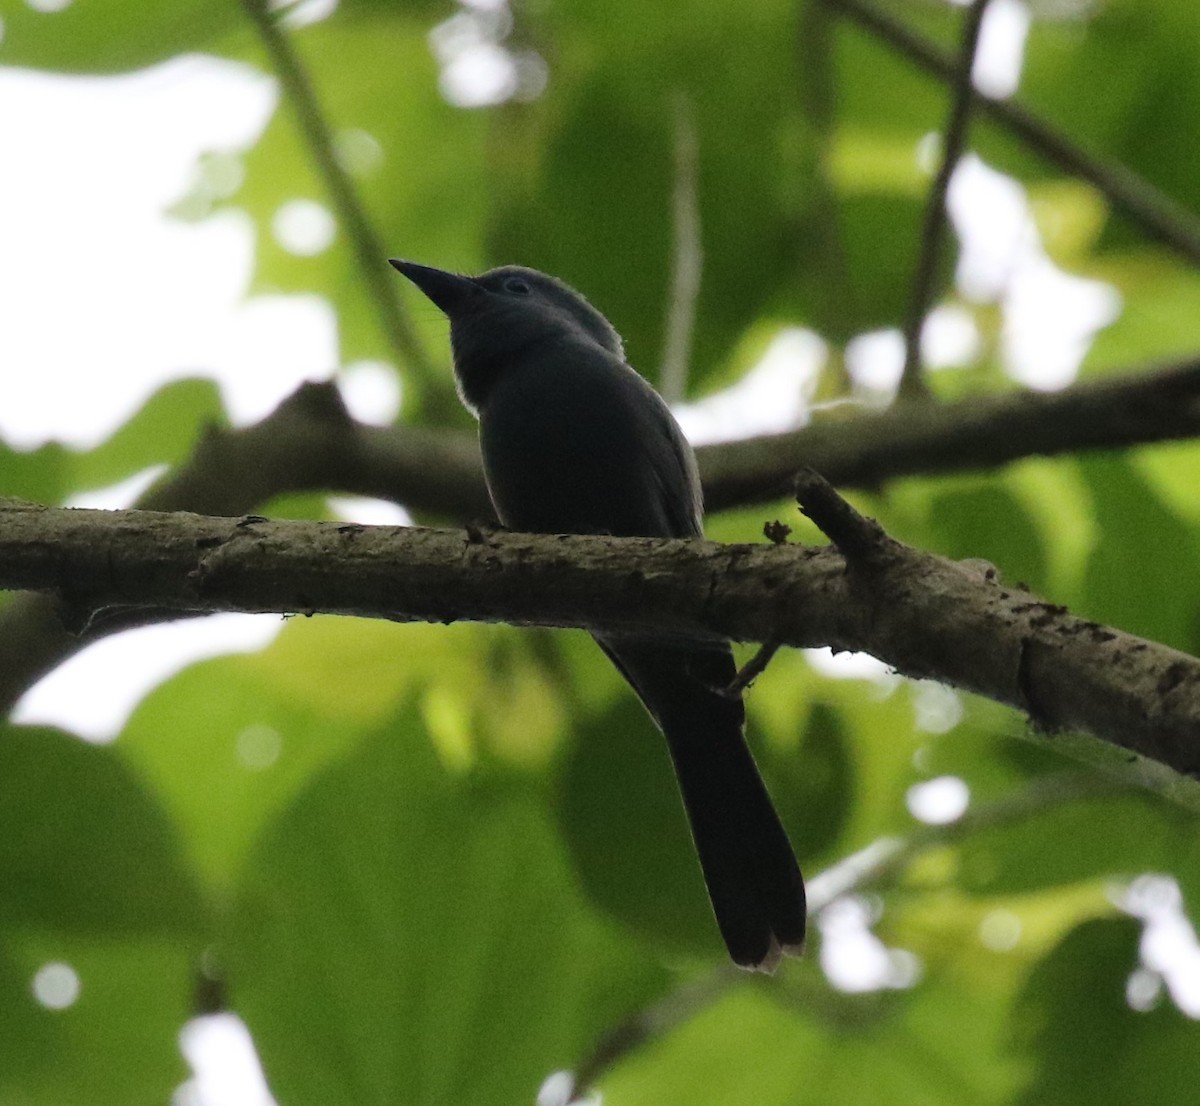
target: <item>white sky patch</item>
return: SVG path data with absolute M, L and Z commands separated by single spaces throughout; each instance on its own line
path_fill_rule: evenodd
M 402 396 L 402 384 L 399 376 L 392 366 L 384 362 L 364 360 L 347 365 L 337 376 L 337 385 L 343 401 L 351 415 L 357 420 L 372 425 L 383 426 L 392 425 L 399 414 Z
M 890 403 L 896 394 L 903 373 L 905 350 L 903 334 L 897 327 L 861 333 L 848 341 L 844 353 L 846 369 L 863 400 L 879 405 Z M 970 312 L 957 304 L 943 304 L 933 308 L 927 316 L 921 330 L 921 354 L 923 367 L 932 371 L 966 365 L 979 358 L 983 343 Z
M 1170 875 L 1146 874 L 1135 878 L 1127 887 L 1112 895 L 1118 906 L 1128 914 L 1141 920 L 1144 926 L 1139 946 L 1141 965 L 1128 982 L 1127 997 L 1134 1008 L 1147 1009 L 1153 1005 L 1163 986 L 1181 1012 L 1191 1019 L 1200 1019 L 1200 946 L 1194 926 L 1184 910 L 1183 896 L 1176 881 Z
M 115 484 L 70 496 L 63 505 L 68 507 L 113 510 L 126 509 L 132 507 L 138 498 L 161 476 L 168 470 L 166 464 L 159 464 L 142 470 L 128 478 Z
M 962 306 L 954 304 L 943 304 L 933 308 L 923 324 L 921 338 L 922 357 L 926 366 L 932 370 L 964 366 L 978 359 L 982 350 L 982 340 L 972 314 Z
M 400 505 L 390 501 L 364 497 L 331 497 L 327 501 L 330 507 L 337 517 L 348 522 L 370 525 L 413 526 L 413 520 L 410 514 Z
M 942 776 L 914 784 L 906 792 L 906 804 L 910 813 L 916 819 L 927 824 L 936 825 L 950 824 L 960 819 L 970 806 L 970 791 L 965 781 L 955 776 Z
M 173 1098 L 172 1106 L 275 1106 L 248 1028 L 235 1014 L 222 1013 L 191 1019 L 180 1032 L 180 1048 L 193 1071 L 193 1077 L 178 1088 Z
M 329 376 L 337 361 L 337 330 L 332 310 L 316 297 L 244 298 L 253 263 L 253 228 L 247 216 L 228 210 L 198 223 L 183 223 L 161 213 L 195 185 L 198 158 L 206 154 L 218 186 L 226 177 L 222 161 L 256 142 L 277 104 L 274 81 L 247 66 L 208 57 L 186 56 L 125 77 L 71 77 L 0 68 L 0 146 L 5 152 L 4 192 L 0 200 L 0 241 L 4 242 L 0 297 L 5 306 L 0 349 L 0 433 L 9 444 L 27 449 L 53 438 L 86 449 L 111 435 L 162 383 L 185 375 L 217 378 L 238 422 L 262 417 L 305 378 Z
M 901 679 L 890 666 L 866 653 L 843 651 L 835 653 L 828 647 L 813 649 L 804 649 L 805 658 L 815 671 L 824 676 L 837 679 L 856 679 L 872 681 L 889 690 L 899 685 Z
M 11 719 L 18 724 L 41 724 L 58 726 L 94 743 L 109 742 L 116 737 L 139 702 L 154 687 L 196 661 L 236 652 L 255 652 L 266 647 L 283 626 L 283 619 L 277 615 L 218 614 L 130 630 L 95 642 L 48 674 L 24 694 L 15 707 Z
M 1000 304 L 1003 313 L 1002 352 L 1007 372 L 1015 379 L 1031 387 L 1047 390 L 1061 389 L 1073 381 L 1097 331 L 1112 323 L 1119 315 L 1122 301 L 1114 288 L 1102 282 L 1081 278 L 1062 271 L 1045 255 L 1024 188 L 1018 182 L 988 167 L 976 155 L 964 156 L 952 176 L 947 201 L 948 213 L 961 242 L 957 271 L 958 288 L 969 301 Z
M 246 425 L 264 418 L 288 395 L 305 380 L 326 380 L 332 378 L 338 359 L 336 314 L 329 302 L 315 295 L 258 296 L 239 306 L 225 322 L 226 329 L 220 348 L 214 351 L 214 371 L 203 374 L 218 378 L 223 399 L 234 425 Z
M 950 731 L 963 719 L 964 711 L 961 697 L 951 688 L 933 681 L 923 680 L 912 684 L 912 695 L 916 729 L 929 733 L 942 734 Z
M 860 334 L 851 339 L 845 347 L 844 358 L 847 371 L 856 387 L 866 392 L 873 393 L 888 401 L 897 389 L 903 370 L 905 355 L 903 335 L 899 329 L 891 328 Z
M 276 239 L 285 250 L 298 256 L 316 256 L 332 246 L 336 233 L 336 223 L 328 208 L 314 200 L 298 198 L 286 202 L 278 208 L 272 221 L 272 230 Z
M 878 919 L 878 907 L 872 900 L 856 895 L 848 895 L 834 900 L 817 915 L 817 925 L 821 931 L 820 964 L 831 985 L 844 992 L 856 993 L 909 988 L 919 980 L 921 973 L 920 960 L 907 950 L 889 948 L 872 932 L 871 927 Z
M 449 103 L 462 108 L 477 108 L 497 105 L 513 99 L 528 101 L 539 97 L 547 85 L 549 73 L 544 59 L 532 50 L 511 51 L 505 44 L 513 25 L 511 12 L 505 0 L 461 0 L 459 11 L 433 28 L 429 36 L 430 49 L 441 65 L 439 86 L 443 96 Z
M 769 344 L 761 359 L 745 376 L 729 387 L 695 402 L 676 405 L 673 411 L 690 442 L 700 444 L 730 440 L 770 433 L 780 433 L 805 425 L 809 419 L 811 403 L 828 350 L 823 340 L 813 332 L 802 328 L 790 327 L 781 331 Z
M 1073 382 L 1097 332 L 1116 320 L 1121 311 L 1121 298 L 1114 288 L 1101 282 L 1078 277 L 1064 272 L 1043 255 L 1026 258 L 1019 275 L 1007 290 L 1002 335 L 1002 349 L 1009 374 L 1018 381 L 1038 390 L 1059 390 Z
M 983 16 L 977 50 L 972 69 L 972 82 L 979 92 L 993 99 L 1004 99 L 1014 94 L 1018 88 L 1023 64 L 1025 46 L 1030 26 L 1030 14 L 1024 0 L 992 0 Z

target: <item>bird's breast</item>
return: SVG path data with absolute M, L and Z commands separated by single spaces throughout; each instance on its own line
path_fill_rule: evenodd
M 493 390 L 480 417 L 481 448 L 489 490 L 500 521 L 512 529 L 536 532 L 591 533 L 655 536 L 673 533 L 663 507 L 663 487 L 686 499 L 688 488 L 669 489 L 679 460 L 669 455 L 671 447 L 647 416 L 646 402 L 658 403 L 657 397 L 640 380 L 630 387 L 631 370 L 622 364 L 609 364 L 598 350 L 593 363 L 547 359 L 524 364 L 506 373 Z

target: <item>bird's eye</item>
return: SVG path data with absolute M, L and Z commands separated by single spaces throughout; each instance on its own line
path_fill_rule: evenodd
M 505 282 L 504 286 L 507 291 L 517 294 L 526 295 L 531 292 L 531 287 L 525 280 L 518 278 L 511 278 Z

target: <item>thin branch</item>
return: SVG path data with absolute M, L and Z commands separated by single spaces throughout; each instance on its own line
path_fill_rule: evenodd
M 660 375 L 660 391 L 668 403 L 676 403 L 685 397 L 698 298 L 703 270 L 703 253 L 698 188 L 699 166 L 698 138 L 693 107 L 685 92 L 680 91 L 674 99 L 674 181 L 672 197 L 672 218 L 673 240 L 671 279 L 663 357 Z
M 1124 165 L 1088 153 L 1028 109 L 1011 100 L 997 101 L 973 91 L 975 109 L 992 121 L 998 123 L 1055 166 L 1093 185 L 1120 211 L 1150 235 L 1194 263 L 1200 263 L 1200 218 Z M 953 80 L 956 69 L 955 60 L 898 21 L 864 0 L 821 0 L 925 70 L 946 81 Z
M 1140 373 L 1089 380 L 1057 393 L 1018 392 L 990 397 L 976 397 L 950 404 L 909 404 L 847 420 L 831 417 L 801 430 L 697 449 L 707 505 L 712 512 L 753 503 L 768 503 L 788 493 L 798 469 L 812 466 L 838 487 L 876 488 L 905 476 L 990 469 L 1025 458 L 1113 449 L 1200 436 L 1200 360 L 1191 360 Z
M 834 544 L 845 559 L 849 569 L 884 561 L 892 554 L 894 544 L 876 520 L 865 517 L 835 491 L 830 483 L 812 468 L 805 468 L 797 476 L 795 482 L 796 496 L 803 514 L 812 520 Z
M 983 19 L 989 0 L 974 0 L 965 16 L 961 43 L 952 84 L 952 106 L 942 143 L 941 159 L 926 201 L 921 234 L 918 262 L 912 283 L 910 301 L 904 327 L 905 359 L 899 390 L 901 399 L 925 399 L 931 395 L 922 375 L 921 350 L 922 329 L 933 299 L 946 223 L 946 202 L 950 181 L 965 147 L 974 92 L 972 74 Z
M 781 643 L 775 640 L 770 640 L 763 644 L 751 659 L 740 669 L 732 682 L 724 689 L 724 693 L 732 698 L 739 698 L 768 667 L 770 662 L 781 647 Z
M 906 675 L 937 680 L 1027 711 L 1041 729 L 1082 731 L 1191 775 L 1200 773 L 1200 659 L 1077 617 L 999 580 L 975 562 L 953 562 L 891 540 L 865 571 L 850 570 L 840 553 L 794 545 L 724 545 L 701 541 L 473 532 L 245 518 L 239 520 L 147 511 L 110 512 L 41 507 L 10 501 L 0 506 L 0 587 L 53 591 L 78 612 L 144 606 L 156 610 L 326 613 L 446 623 L 461 620 L 729 639 L 868 652 Z
M 605 1034 L 572 1075 L 571 1093 L 566 1106 L 584 1102 L 583 1097 L 603 1075 L 623 1058 L 649 1042 L 657 1040 L 711 1006 L 745 980 L 745 973 L 724 964 L 699 977 L 689 980 L 674 988 L 661 998 L 626 1017 Z
M 338 157 L 332 135 L 311 82 L 281 23 L 281 15 L 271 10 L 268 0 L 242 0 L 242 5 L 258 33 L 293 110 L 316 167 L 323 179 L 338 219 L 347 236 L 364 285 L 374 304 L 382 331 L 400 362 L 406 366 L 429 400 L 448 390 L 448 385 L 429 360 L 407 316 L 385 260 L 390 254 L 366 213 L 353 183 Z

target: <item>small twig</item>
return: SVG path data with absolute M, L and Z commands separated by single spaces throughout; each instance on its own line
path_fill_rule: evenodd
M 712 1005 L 746 978 L 744 973 L 727 965 L 722 965 L 707 974 L 683 984 L 652 1004 L 628 1016 L 602 1037 L 591 1054 L 583 1060 L 574 1074 L 573 1093 L 567 1105 L 582 1102 L 582 1097 L 604 1073 L 612 1068 L 621 1059 L 649 1041 L 659 1038 Z
M 763 673 L 781 646 L 781 642 L 772 640 L 763 644 L 751 659 L 739 671 L 733 680 L 724 690 L 724 694 L 730 698 L 738 698 L 748 689 L 756 678 Z
M 1091 770 L 1065 770 L 1030 782 L 1020 789 L 971 809 L 956 821 L 944 824 L 922 824 L 904 837 L 879 838 L 863 849 L 841 860 L 807 881 L 808 904 L 811 913 L 816 914 L 837 898 L 869 885 L 876 887 L 895 881 L 922 852 L 963 841 L 975 833 L 1019 822 L 1051 810 L 1096 798 L 1137 793 L 1137 787 L 1126 782 Z
M 939 404 L 904 405 L 850 419 L 822 419 L 800 430 L 698 448 L 708 512 L 772 501 L 788 492 L 799 467 L 814 467 L 838 487 L 875 488 L 906 476 L 991 469 L 1023 458 L 1125 448 L 1150 442 L 1189 439 L 1200 436 L 1200 359 L 1123 374 L 1097 376 L 1055 393 L 1020 391 Z
M 941 160 L 926 202 L 917 267 L 912 283 L 911 296 L 904 328 L 905 361 L 899 388 L 900 397 L 910 399 L 929 398 L 930 392 L 922 374 L 921 335 L 926 316 L 932 303 L 946 221 L 946 201 L 950 181 L 965 147 L 973 96 L 972 72 L 984 13 L 990 0 L 974 0 L 965 19 L 952 90 L 952 105 L 944 136 Z
M 1125 166 L 1090 154 L 1071 141 L 1067 136 L 1016 102 L 992 99 L 972 90 L 975 108 L 986 118 L 1004 127 L 1051 163 L 1092 185 L 1108 199 L 1114 207 L 1156 239 L 1192 261 L 1200 264 L 1200 218 Z M 863 0 L 822 0 L 925 70 L 944 80 L 954 80 L 956 61 L 900 22 Z
M 307 73 L 280 23 L 280 17 L 265 0 L 241 0 L 244 8 L 258 33 L 296 117 L 318 171 L 323 178 L 338 219 L 346 233 L 364 284 L 373 301 L 384 335 L 397 356 L 427 393 L 435 394 L 447 387 L 432 365 L 408 319 L 385 264 L 389 253 L 366 213 L 354 185 L 337 156 L 331 132 Z
M 791 527 L 779 520 L 764 522 L 763 530 L 764 536 L 775 545 L 785 545 L 792 531 Z
M 674 111 L 675 144 L 674 151 L 674 182 L 672 198 L 672 218 L 673 240 L 671 286 L 669 294 L 664 349 L 659 382 L 662 395 L 671 404 L 685 398 L 698 298 L 703 270 L 703 253 L 698 188 L 698 139 L 692 103 L 685 93 L 679 92 L 675 98 Z
M 801 511 L 815 523 L 830 539 L 846 559 L 848 565 L 876 558 L 885 548 L 891 540 L 877 521 L 861 514 L 850 504 L 814 469 L 803 469 L 795 478 L 795 492 Z

